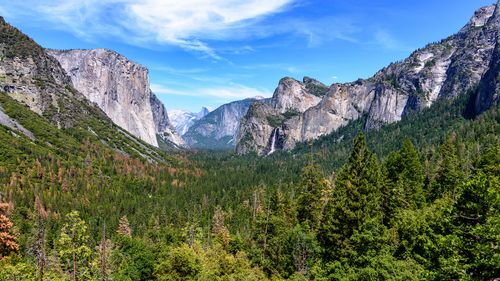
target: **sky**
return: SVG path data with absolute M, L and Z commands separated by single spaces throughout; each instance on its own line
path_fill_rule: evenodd
M 404 59 L 414 50 L 452 35 L 468 22 L 476 9 L 483 6 L 493 4 L 493 0 L 422 0 L 416 1 L 394 0 L 106 0 L 0 0 L 0 15 L 27 34 L 45 48 L 60 49 L 80 49 L 103 48 L 112 49 L 149 69 L 151 89 L 164 103 L 167 109 L 181 109 L 196 112 L 203 106 L 214 108 L 231 101 L 257 96 L 270 97 L 282 77 L 288 76 L 300 80 L 305 76 L 313 77 L 328 85 L 338 82 L 347 82 L 372 76 L 376 71 L 392 62 Z

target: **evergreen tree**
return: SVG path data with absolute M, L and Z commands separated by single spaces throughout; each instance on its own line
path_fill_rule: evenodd
M 478 163 L 478 166 L 473 177 L 463 184 L 455 205 L 455 209 L 456 215 L 455 224 L 457 228 L 457 232 L 463 244 L 461 253 L 465 256 L 465 265 L 468 269 L 469 274 L 476 280 L 489 280 L 494 278 L 500 276 L 500 174 L 500 146 L 487 152 Z
M 297 217 L 299 222 L 307 224 L 314 230 L 318 228 L 321 220 L 325 201 L 325 195 L 329 190 L 330 183 L 323 175 L 318 165 L 311 163 L 304 167 L 301 178 L 298 190 L 297 207 Z
M 457 153 L 456 136 L 451 134 L 441 146 L 439 150 L 439 158 L 436 173 L 431 185 L 431 189 L 429 192 L 430 199 L 434 200 L 440 197 L 445 193 L 449 193 L 454 196 L 458 186 L 463 177 L 460 160 Z
M 361 134 L 356 137 L 349 161 L 340 171 L 337 176 L 331 199 L 328 203 L 325 212 L 325 219 L 321 226 L 319 236 L 319 240 L 322 245 L 327 260 L 343 257 L 347 257 L 359 250 L 359 254 L 370 249 L 370 247 L 376 245 L 362 244 L 369 241 L 358 240 L 361 238 L 370 240 L 375 235 L 380 235 L 381 229 L 379 225 L 382 221 L 383 217 L 381 206 L 382 200 L 382 196 L 380 188 L 380 175 L 378 162 L 375 156 L 367 147 L 364 135 Z M 373 231 L 367 236 L 361 235 L 365 231 Z
M 387 219 L 391 218 L 398 209 L 416 209 L 422 207 L 425 202 L 425 197 L 423 189 L 425 176 L 424 171 L 417 152 L 411 141 L 407 139 L 403 143 L 402 148 L 398 151 L 390 154 L 384 164 L 384 181 L 382 190 L 384 194 L 384 202 L 383 206 L 385 210 L 385 215 Z

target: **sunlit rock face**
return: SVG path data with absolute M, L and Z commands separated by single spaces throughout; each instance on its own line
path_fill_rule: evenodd
M 236 152 L 242 154 L 252 152 L 265 155 L 270 151 L 293 149 L 297 143 L 311 140 L 332 132 L 351 121 L 366 116 L 365 130 L 377 129 L 386 124 L 399 121 L 409 112 L 418 111 L 430 106 L 439 98 L 453 98 L 468 91 L 477 91 L 475 106 L 476 113 L 483 111 L 499 101 L 498 63 L 499 59 L 498 32 L 500 28 L 498 4 L 479 9 L 467 24 L 458 33 L 439 42 L 431 44 L 414 52 L 406 59 L 400 62 L 391 64 L 378 72 L 371 78 L 343 84 L 333 84 L 324 91 L 315 92 L 311 89 L 323 89 L 320 83 L 307 77 L 301 82 L 288 78 L 283 78 L 274 93 L 271 105 L 257 104 L 251 108 L 241 122 L 237 139 Z M 277 147 L 270 148 L 273 140 L 279 140 Z M 279 135 L 274 129 L 279 127 Z
M 157 135 L 175 144 L 183 146 L 183 142 L 169 122 L 167 113 L 163 105 L 151 91 L 149 82 L 148 71 L 145 67 L 131 61 L 116 52 L 104 49 L 94 49 L 92 50 L 49 50 L 48 53 L 57 59 L 70 77 L 74 87 L 92 102 L 98 105 L 108 116 L 114 122 L 135 136 L 152 145 L 158 146 Z

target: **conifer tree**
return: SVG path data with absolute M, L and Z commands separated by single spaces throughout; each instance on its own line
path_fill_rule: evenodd
M 387 218 L 392 217 L 397 209 L 403 208 L 406 209 L 416 209 L 422 206 L 425 201 L 425 197 L 423 189 L 424 185 L 424 171 L 417 152 L 411 141 L 407 139 L 404 142 L 402 148 L 398 151 L 390 154 L 384 164 L 384 181 L 382 188 L 384 195 L 384 204 L 385 214 Z
M 461 253 L 464 255 L 464 259 L 469 266 L 468 272 L 473 279 L 484 280 L 490 280 L 500 276 L 500 231 L 500 147 L 488 151 L 479 161 L 475 172 L 472 178 L 467 181 L 462 185 L 454 207 L 456 213 L 454 223 L 457 228 L 456 232 L 460 237 L 463 244 Z
M 328 190 L 330 185 L 329 181 L 325 178 L 323 176 L 319 166 L 315 164 L 311 163 L 304 167 L 301 178 L 301 180 L 298 191 L 297 208 L 297 217 L 299 222 L 308 224 L 311 229 L 314 230 L 319 226 L 321 220 L 323 209 L 323 204 L 324 202 L 323 197 Z
M 326 257 L 330 258 L 345 256 L 355 251 L 355 246 L 351 238 L 354 234 L 359 234 L 367 222 L 375 228 L 382 221 L 383 215 L 381 207 L 382 199 L 382 195 L 380 189 L 380 178 L 379 165 L 375 156 L 367 147 L 364 135 L 361 134 L 356 137 L 349 161 L 341 170 L 338 174 L 335 183 L 332 194 L 333 198 L 329 201 L 325 210 L 325 218 L 320 230 L 319 237 L 320 242 L 324 248 Z M 368 249 L 370 245 L 361 245 L 361 248 Z M 373 233 L 370 235 L 377 235 Z
M 446 193 L 455 196 L 458 185 L 463 178 L 461 170 L 461 164 L 458 156 L 456 142 L 456 136 L 451 134 L 441 146 L 439 150 L 439 160 L 435 176 L 431 186 L 430 195 L 430 199 L 434 200 Z

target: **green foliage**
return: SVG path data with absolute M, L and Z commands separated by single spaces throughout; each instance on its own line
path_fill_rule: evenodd
M 89 240 L 88 227 L 84 221 L 79 217 L 79 213 L 76 211 L 72 211 L 66 215 L 65 220 L 60 232 L 59 238 L 56 242 L 56 248 L 59 256 L 62 262 L 63 268 L 68 274 L 70 276 L 74 274 L 80 279 L 90 279 L 92 275 L 91 261 L 90 260 L 92 252 L 88 244 Z
M 141 239 L 128 237 L 123 235 L 118 235 L 115 242 L 116 246 L 111 253 L 111 266 L 115 269 L 112 274 L 113 280 L 125 281 L 126 280 L 149 280 L 153 279 L 153 273 L 155 260 L 155 256 L 153 252 Z
M 330 184 L 328 180 L 322 176 L 319 166 L 313 164 L 309 164 L 304 168 L 298 190 L 297 207 L 297 217 L 299 222 L 307 224 L 314 229 L 318 228 L 322 218 L 322 214 L 328 192 L 330 191 Z
M 102 226 L 106 225 L 113 243 L 107 267 L 113 280 L 414 280 L 486 280 L 499 276 L 499 154 L 500 110 L 498 106 L 473 119 L 463 118 L 469 96 L 462 96 L 454 100 L 441 100 L 420 114 L 408 114 L 401 122 L 359 135 L 364 127 L 364 117 L 309 145 L 303 144 L 292 152 L 275 153 L 269 157 L 239 156 L 225 152 L 183 152 L 167 155 L 121 133 L 105 118 L 75 118 L 70 107 L 59 108 L 75 122 L 73 128 L 59 129 L 50 121 L 53 115 L 39 116 L 4 94 L 0 94 L 0 102 L 4 111 L 36 135 L 34 140 L 0 125 L 0 192 L 3 201 L 12 203 L 11 217 L 20 246 L 19 255 L 0 260 L 0 280 L 32 280 L 38 276 L 32 237 L 38 227 L 35 214 L 43 215 L 44 227 L 45 277 L 49 280 L 66 280 L 71 277 L 74 252 L 78 275 L 87 280 L 99 278 L 100 257 L 96 247 L 103 239 Z M 130 236 L 116 234 L 120 218 L 126 216 L 129 220 Z M 100 116 L 84 104 L 78 113 Z M 34 207 L 35 198 L 39 198 L 40 206 Z M 293 117 L 293 113 L 286 113 L 284 119 Z
M 394 215 L 394 211 L 398 209 L 417 209 L 423 206 L 425 202 L 424 185 L 425 176 L 423 167 L 420 161 L 418 153 L 409 139 L 404 141 L 402 148 L 398 152 L 394 152 L 389 155 L 384 163 L 383 172 L 385 181 L 383 186 L 385 215 L 388 220 Z
M 376 235 L 383 234 L 384 230 L 378 225 L 383 220 L 382 203 L 382 197 L 380 185 L 381 181 L 378 161 L 375 156 L 366 146 L 365 136 L 361 134 L 355 139 L 349 162 L 339 172 L 336 178 L 332 196 L 325 208 L 324 220 L 319 233 L 319 239 L 325 251 L 325 258 L 342 257 L 350 257 L 360 251 L 366 251 L 372 247 L 378 247 L 378 241 L 362 241 L 370 237 L 364 237 L 365 232 L 372 232 Z
M 443 145 L 440 147 L 438 165 L 435 178 L 434 178 L 432 183 L 432 187 L 430 191 L 430 199 L 432 200 L 440 197 L 446 193 L 455 195 L 457 190 L 456 190 L 463 177 L 462 172 L 460 168 L 461 164 L 458 156 L 457 147 L 453 138 L 454 137 L 448 137 Z

